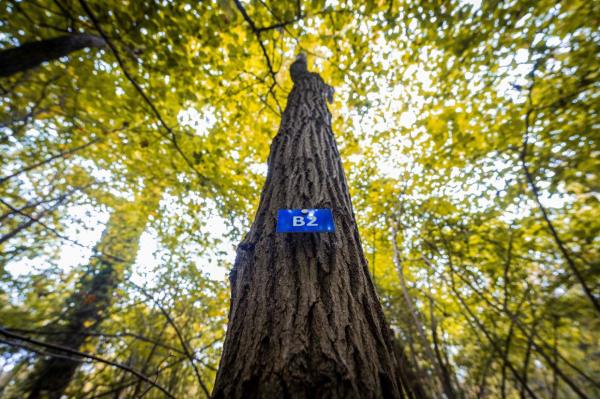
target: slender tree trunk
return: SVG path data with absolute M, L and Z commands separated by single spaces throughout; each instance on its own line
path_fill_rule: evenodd
M 435 383 L 431 384 L 426 384 L 430 377 L 426 371 L 422 370 L 417 359 L 417 352 L 415 346 L 415 342 L 414 337 L 416 333 L 413 331 L 414 327 L 414 323 L 411 321 L 408 322 L 407 328 L 405 332 L 408 340 L 408 347 L 410 350 L 410 356 L 411 364 L 414 368 L 417 381 L 419 384 L 423 384 L 424 388 L 422 389 L 427 389 L 431 392 L 437 392 Z M 409 357 L 405 356 L 404 358 L 406 359 Z M 434 397 L 437 395 L 432 395 L 430 396 Z M 411 319 L 407 317 L 409 320 L 413 320 Z
M 281 127 L 271 146 L 268 175 L 253 226 L 238 248 L 236 261 L 230 276 L 232 292 L 228 329 L 212 398 L 403 398 L 409 388 L 402 384 L 400 363 L 394 347 L 392 333 L 385 320 L 380 303 L 369 275 L 356 224 L 344 172 L 331 128 L 331 117 L 325 102 L 325 96 L 331 99 L 332 91 L 319 76 L 298 67 L 298 61 L 292 65 L 292 78 L 295 83 L 282 118 Z M 332 208 L 336 226 L 335 233 L 309 233 L 283 234 L 275 232 L 277 211 L 281 208 Z
M 51 61 L 70 54 L 75 51 L 85 48 L 100 48 L 105 46 L 105 41 L 100 37 L 88 34 L 71 34 L 49 39 L 25 43 L 21 46 L 7 49 L 0 51 L 0 77 L 6 77 L 35 67 L 44 62 Z
M 77 350 L 86 342 L 88 333 L 97 331 L 100 324 L 108 315 L 114 291 L 124 275 L 124 271 L 135 261 L 139 240 L 145 228 L 149 213 L 158 202 L 159 198 L 146 197 L 142 202 L 126 203 L 116 208 L 110 217 L 99 243 L 96 246 L 87 271 L 80 280 L 76 290 L 66 303 L 65 312 L 58 323 L 50 327 L 53 331 L 61 332 L 52 336 L 51 343 Z M 26 379 L 24 389 L 29 399 L 36 399 L 40 398 L 55 399 L 61 398 L 80 364 L 78 360 L 65 358 L 63 353 L 63 357 L 45 357 L 40 359 Z M 147 189 L 146 194 L 152 191 Z
M 456 398 L 460 395 L 456 394 L 452 385 L 452 379 L 450 369 L 450 364 L 447 359 L 445 363 L 440 346 L 439 337 L 437 331 L 437 324 L 434 312 L 434 307 L 433 298 L 429 296 L 430 306 L 431 331 L 434 348 L 434 350 L 442 379 L 442 383 L 444 388 L 444 392 L 447 398 L 452 399 Z
M 401 288 L 408 311 L 411 315 L 413 323 L 417 331 L 421 346 L 426 358 L 428 361 L 432 370 L 436 377 L 438 384 L 432 381 L 431 388 L 439 394 L 443 391 L 449 399 L 454 399 L 455 397 L 451 384 L 445 379 L 442 371 L 443 363 L 436 358 L 430 344 L 425 332 L 425 328 L 422 322 L 420 313 L 414 304 L 405 280 L 401 255 L 397 243 L 397 232 L 396 228 L 392 223 L 392 242 L 394 261 L 396 266 Z
M 418 368 L 413 368 L 402 347 L 398 339 L 395 340 L 396 352 L 396 356 L 398 360 L 400 368 L 400 378 L 404 387 L 408 387 L 405 389 L 408 399 L 414 399 L 427 398 L 431 396 L 427 392 L 425 384 L 422 383 L 419 373 Z
M 523 363 L 522 382 L 520 389 L 520 399 L 526 399 L 527 397 L 525 388 L 528 384 L 529 370 L 529 362 L 530 362 L 534 336 L 528 337 L 525 355 Z M 537 319 L 534 318 L 534 320 L 531 326 L 535 327 L 537 323 Z

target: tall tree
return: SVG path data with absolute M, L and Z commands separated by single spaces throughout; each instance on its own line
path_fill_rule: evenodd
M 50 343 L 73 350 L 79 350 L 92 332 L 96 331 L 108 313 L 116 287 L 122 279 L 125 271 L 135 260 L 140 237 L 144 230 L 150 213 L 157 205 L 160 197 L 152 188 L 146 188 L 137 203 L 123 203 L 113 211 L 100 240 L 95 248 L 87 269 L 80 280 L 73 295 L 67 301 L 61 319 L 49 328 Z M 27 377 L 24 383 L 28 399 L 44 398 L 55 399 L 61 398 L 78 368 L 80 361 L 66 357 L 64 352 L 58 351 L 41 358 Z
M 397 398 L 405 396 L 405 390 L 400 381 L 400 365 L 394 349 L 392 333 L 386 322 L 367 267 L 356 224 L 344 172 L 331 127 L 331 116 L 325 102 L 327 96 L 331 100 L 331 89 L 318 74 L 308 72 L 305 58 L 300 56 L 290 69 L 294 86 L 289 96 L 278 134 L 272 141 L 268 173 L 255 220 L 249 232 L 238 248 L 236 261 L 231 274 L 232 294 L 228 328 L 222 357 L 213 393 L 213 398 L 267 398 L 282 397 L 305 398 Z M 335 234 L 309 233 L 286 235 L 276 233 L 276 215 L 279 208 L 332 208 L 336 225 Z

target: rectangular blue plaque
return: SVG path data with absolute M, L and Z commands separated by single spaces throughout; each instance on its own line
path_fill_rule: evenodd
M 281 233 L 310 232 L 335 232 L 335 226 L 331 209 L 279 209 L 278 214 L 276 232 Z

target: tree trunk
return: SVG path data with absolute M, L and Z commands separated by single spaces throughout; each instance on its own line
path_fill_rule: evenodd
M 415 306 L 412 298 L 408 289 L 404 275 L 403 265 L 401 256 L 397 242 L 397 234 L 396 227 L 392 224 L 392 237 L 393 257 L 397 270 L 403 295 L 408 311 L 411 315 L 413 323 L 417 331 L 421 346 L 427 360 L 432 370 L 436 377 L 438 383 L 431 381 L 431 389 L 439 394 L 443 391 L 448 399 L 454 399 L 453 390 L 445 384 L 441 367 L 441 363 L 438 363 L 426 335 L 424 326 L 421 320 L 421 314 Z
M 103 38 L 94 35 L 86 34 L 71 34 L 50 39 L 25 43 L 21 46 L 7 49 L 0 51 L 0 77 L 10 76 L 16 73 L 30 69 L 37 66 L 42 63 L 60 58 L 80 49 L 87 48 L 100 48 L 105 46 L 105 42 Z
M 437 331 L 437 324 L 434 312 L 434 304 L 432 296 L 429 297 L 430 309 L 431 331 L 434 348 L 434 350 L 441 375 L 444 392 L 447 398 L 453 399 L 459 396 L 454 391 L 452 384 L 452 379 L 450 371 L 450 364 L 446 355 L 446 361 L 445 363 L 441 352 L 439 339 Z
M 332 97 L 332 91 L 317 74 L 297 69 L 297 61 L 291 69 L 295 85 L 289 96 L 279 132 L 272 142 L 268 174 L 255 220 L 249 232 L 238 248 L 236 261 L 230 276 L 232 293 L 227 334 L 212 398 L 399 398 L 407 396 L 407 387 L 402 384 L 401 368 L 394 346 L 392 333 L 386 322 L 367 267 L 358 232 L 342 165 L 331 128 L 331 116 L 325 103 L 325 97 Z M 332 208 L 336 226 L 335 233 L 304 233 L 286 234 L 276 233 L 276 216 L 279 208 Z
M 133 202 L 124 204 L 116 208 L 110 217 L 102 236 L 95 248 L 88 267 L 88 271 L 82 277 L 76 289 L 67 302 L 61 321 L 50 327 L 50 331 L 60 333 L 49 335 L 49 342 L 72 349 L 79 350 L 86 341 L 89 333 L 96 331 L 103 319 L 107 317 L 114 290 L 122 279 L 125 271 L 135 260 L 140 237 L 144 230 L 150 211 L 154 208 L 146 203 Z M 61 398 L 80 364 L 78 360 L 65 358 L 63 353 L 57 352 L 58 357 L 50 356 L 39 359 L 23 385 L 29 399 L 47 398 L 52 399 Z M 145 199 L 154 205 L 158 203 L 159 197 Z M 145 190 L 146 194 L 151 190 Z

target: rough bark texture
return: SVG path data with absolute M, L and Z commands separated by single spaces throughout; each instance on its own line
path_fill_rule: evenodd
M 0 51 L 0 77 L 10 76 L 10 75 L 33 68 L 44 62 L 54 60 L 67 55 L 74 51 L 90 47 L 100 48 L 105 46 L 105 41 L 100 37 L 88 34 L 71 34 L 50 39 L 25 43 L 21 46 L 7 49 Z
M 87 272 L 81 279 L 74 293 L 65 304 L 65 311 L 60 321 L 49 328 L 49 332 L 60 332 L 60 334 L 50 334 L 48 341 L 55 344 L 77 350 L 87 341 L 87 334 L 97 331 L 100 324 L 107 315 L 112 301 L 113 292 L 121 280 L 125 270 L 134 262 L 137 252 L 139 240 L 145 228 L 148 215 L 148 208 L 137 204 L 125 204 L 113 212 L 90 261 Z M 65 358 L 63 353 L 57 353 L 60 357 L 47 356 L 40 359 L 26 379 L 24 389 L 29 399 L 36 399 L 40 398 L 55 399 L 61 398 L 80 364 L 77 360 Z M 159 202 L 157 198 L 149 200 L 154 203 Z
M 398 398 L 408 396 L 402 383 L 402 373 L 390 330 L 386 322 L 370 276 L 362 249 L 343 169 L 331 127 L 331 117 L 324 100 L 333 93 L 318 75 L 304 71 L 295 63 L 291 68 L 294 87 L 289 96 L 279 132 L 272 142 L 267 179 L 253 226 L 238 248 L 236 261 L 231 274 L 232 295 L 227 335 L 212 398 Z M 336 226 L 336 233 L 309 233 L 281 234 L 275 232 L 277 212 L 281 208 L 332 208 Z

